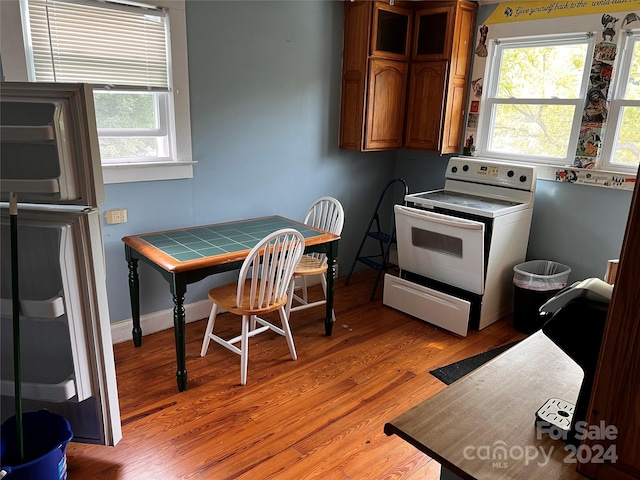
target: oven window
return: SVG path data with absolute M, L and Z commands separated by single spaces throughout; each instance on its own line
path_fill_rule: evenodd
M 412 245 L 416 247 L 421 248 L 440 253 L 462 258 L 463 249 L 462 244 L 462 239 L 455 237 L 413 227 L 411 230 L 412 234 Z

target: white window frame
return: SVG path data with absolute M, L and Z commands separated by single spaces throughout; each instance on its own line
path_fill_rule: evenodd
M 175 145 L 170 158 L 156 161 L 105 163 L 103 167 L 103 176 L 105 184 L 193 178 L 193 163 L 192 159 L 187 52 L 185 0 L 149 0 L 147 5 L 164 9 L 168 14 L 171 40 L 171 63 L 169 67 L 172 80 L 172 89 L 168 96 L 169 108 L 173 113 L 168 120 L 168 127 L 175 132 Z M 0 43 L 2 47 L 2 67 L 3 81 L 29 81 L 28 66 L 28 54 L 24 39 L 24 27 L 20 10 L 20 2 L 0 0 Z
M 483 89 L 478 125 L 477 141 L 477 155 L 524 163 L 550 165 L 563 165 L 572 164 L 575 156 L 589 76 L 595 41 L 592 34 L 585 32 L 572 34 L 547 34 L 534 37 L 530 36 L 491 40 L 489 44 L 489 54 L 485 69 L 485 85 Z M 577 99 L 508 99 L 496 97 L 502 56 L 501 52 L 506 48 L 521 47 L 535 47 L 576 43 L 577 41 L 588 45 L 580 93 Z M 566 157 L 561 159 L 548 157 L 532 154 L 507 154 L 500 152 L 488 150 L 488 139 L 493 128 L 492 121 L 493 106 L 501 104 L 527 104 L 545 104 L 574 105 L 575 109 Z
M 623 46 L 619 49 L 615 69 L 608 115 L 601 156 L 602 160 L 602 168 L 613 171 L 636 173 L 638 166 L 628 166 L 612 163 L 614 148 L 618 141 L 619 130 L 622 119 L 620 112 L 623 107 L 631 107 L 640 108 L 640 100 L 627 100 L 624 98 L 626 94 L 626 90 L 630 80 L 630 72 L 631 60 L 634 48 L 640 48 L 640 29 L 620 32 L 623 39 Z

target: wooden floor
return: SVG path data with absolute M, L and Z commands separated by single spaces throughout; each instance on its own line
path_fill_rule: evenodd
M 324 336 L 323 307 L 293 313 L 291 323 L 299 359 L 292 362 L 285 339 L 269 331 L 250 341 L 248 384 L 239 386 L 239 357 L 212 342 L 206 358 L 199 355 L 206 320 L 187 324 L 187 350 L 188 390 L 177 392 L 173 330 L 168 330 L 144 337 L 141 348 L 134 348 L 131 341 L 114 346 L 124 439 L 115 447 L 69 443 L 67 454 L 70 480 L 108 479 L 129 480 L 162 479 L 364 479 L 439 479 L 439 465 L 400 438 L 383 434 L 383 424 L 446 387 L 428 371 L 523 337 L 513 329 L 510 317 L 461 338 L 382 305 L 380 286 L 375 301 L 368 301 L 373 281 L 371 271 L 354 274 L 347 288 L 341 278 L 336 283 L 336 323 L 331 337 Z M 218 318 L 222 330 L 234 335 L 239 329 L 239 319 L 226 313 Z

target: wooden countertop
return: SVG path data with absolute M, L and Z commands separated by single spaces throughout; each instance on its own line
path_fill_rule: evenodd
M 554 440 L 537 430 L 534 423 L 536 411 L 550 398 L 557 397 L 575 404 L 583 376 L 581 368 L 541 332 L 537 332 L 496 358 L 385 425 L 385 433 L 399 436 L 439 462 L 447 469 L 464 479 L 503 479 L 508 478 L 556 480 L 585 479 L 576 470 L 576 463 L 568 463 L 576 458 L 563 448 L 567 445 L 561 440 Z M 504 458 L 492 458 L 493 454 L 501 452 Z

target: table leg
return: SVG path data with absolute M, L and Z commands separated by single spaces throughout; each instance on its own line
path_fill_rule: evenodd
M 184 295 L 186 292 L 186 284 L 174 280 L 173 287 L 173 294 L 174 308 L 173 312 L 174 322 L 174 330 L 175 344 L 177 367 L 176 376 L 179 391 L 185 391 L 187 387 L 186 352 L 186 326 L 184 302 Z
M 459 476 L 447 469 L 446 467 L 442 466 L 441 469 L 440 480 L 463 480 Z
M 334 290 L 336 269 L 337 243 L 336 241 L 328 243 L 327 260 L 327 291 L 326 306 L 325 329 L 326 336 L 331 336 L 333 327 L 333 318 Z
M 141 346 L 142 336 L 142 332 L 140 324 L 139 291 L 139 280 L 137 268 L 138 263 L 138 259 L 132 256 L 131 248 L 129 246 L 125 246 L 125 255 L 127 260 L 129 272 L 128 279 L 133 325 L 132 334 L 134 346 L 138 347 Z

